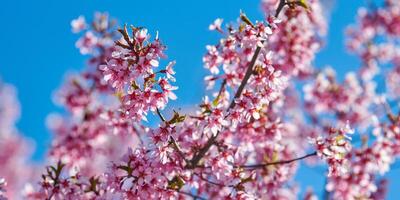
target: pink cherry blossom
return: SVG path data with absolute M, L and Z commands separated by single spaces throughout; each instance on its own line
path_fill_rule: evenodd
M 218 18 L 213 22 L 214 23 L 209 26 L 209 30 L 216 30 L 220 32 L 223 32 L 221 27 L 223 20 L 224 19 Z
M 87 25 L 85 19 L 85 17 L 83 16 L 79 16 L 78 18 L 71 21 L 72 32 L 77 33 L 85 29 L 86 29 Z

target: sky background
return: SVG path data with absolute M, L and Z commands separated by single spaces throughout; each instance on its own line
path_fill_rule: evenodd
M 167 54 L 169 59 L 178 61 L 175 67 L 178 89 L 177 93 L 179 99 L 171 104 L 175 107 L 198 103 L 205 93 L 203 78 L 207 73 L 202 64 L 202 58 L 207 44 L 215 44 L 221 36 L 215 32 L 208 31 L 208 25 L 218 18 L 223 18 L 225 22 L 236 21 L 240 8 L 253 20 L 262 19 L 263 15 L 261 11 L 259 0 L 235 0 L 169 1 L 160 0 L 146 1 L 128 0 L 124 1 L 116 0 L 92 0 L 88 1 L 76 0 L 61 1 L 57 0 L 38 1 L 2 0 L 0 8 L 0 76 L 3 81 L 12 84 L 17 88 L 22 110 L 22 116 L 17 125 L 23 134 L 35 140 L 37 145 L 33 160 L 38 161 L 42 160 L 50 143 L 51 133 L 46 129 L 45 122 L 46 117 L 49 113 L 62 111 L 52 101 L 52 94 L 61 84 L 65 73 L 82 69 L 85 65 L 86 57 L 80 55 L 79 51 L 75 46 L 75 42 L 79 37 L 71 32 L 70 21 L 82 14 L 91 20 L 95 11 L 107 12 L 118 20 L 120 24 L 126 23 L 138 26 L 146 26 L 153 35 L 158 29 L 160 38 L 168 47 Z M 329 30 L 328 39 L 323 50 L 317 55 L 316 66 L 322 67 L 328 64 L 336 69 L 340 75 L 349 70 L 354 70 L 359 66 L 359 62 L 355 56 L 347 54 L 344 45 L 344 29 L 348 24 L 353 23 L 358 7 L 365 3 L 361 0 L 337 0 L 330 9 Z M 309 185 L 314 187 L 317 193 L 321 193 L 324 182 L 324 169 L 302 167 L 298 174 L 297 179 L 303 187 Z M 400 188 L 400 179 L 399 170 L 393 170 L 388 175 L 390 183 L 389 194 L 389 199 L 395 199 L 396 188 Z

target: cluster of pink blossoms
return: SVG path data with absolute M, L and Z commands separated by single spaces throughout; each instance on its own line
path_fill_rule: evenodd
M 321 37 L 327 32 L 322 3 L 317 0 L 264 0 L 261 5 L 267 14 L 266 20 L 254 22 L 241 12 L 239 24 L 223 26 L 223 19 L 218 19 L 208 28 L 222 34 L 222 38 L 216 45 L 208 45 L 203 61 L 210 74 L 205 79 L 211 94 L 204 97 L 199 106 L 185 114 L 174 111 L 170 117 L 162 113 L 169 101 L 176 99 L 175 93 L 173 62 L 160 69 L 160 62 L 166 48 L 156 34 L 152 41 L 147 29 L 131 26 L 116 30 L 114 21 L 106 14 L 96 13 L 92 23 L 87 23 L 83 15 L 71 22 L 73 33 L 85 32 L 76 44 L 81 53 L 90 55 L 87 67 L 82 72 L 69 76 L 55 96 L 55 101 L 65 108 L 67 115 L 51 114 L 47 124 L 55 134 L 47 162 L 51 164 L 42 170 L 42 176 L 33 178 L 35 168 L 26 164 L 27 153 L 14 125 L 19 113 L 13 89 L 7 85 L 0 85 L 0 199 L 85 199 L 90 200 L 129 199 L 297 199 L 300 190 L 294 178 L 301 160 L 311 157 L 320 158 L 327 166 L 325 193 L 326 199 L 385 199 L 387 181 L 380 177 L 390 170 L 390 166 L 400 154 L 400 118 L 392 104 L 396 101 L 400 74 L 400 51 L 391 40 L 400 37 L 399 9 L 400 4 L 393 0 L 386 0 L 384 6 L 359 11 L 359 24 L 349 31 L 348 47 L 363 60 L 360 72 L 348 72 L 341 83 L 332 68 L 314 70 L 313 61 L 322 44 Z M 377 92 L 377 75 L 387 80 L 389 93 Z M 148 126 L 143 123 L 151 113 L 161 118 L 157 126 Z M 305 193 L 304 199 L 315 200 L 318 196 L 309 188 Z M 304 96 L 298 90 L 299 78 L 306 82 L 303 88 Z M 382 65 L 394 68 L 388 73 L 379 73 Z M 377 36 L 390 38 L 378 44 Z
M 226 38 L 220 40 L 219 44 L 206 46 L 208 51 L 203 59 L 204 65 L 213 74 L 205 78 L 208 84 L 208 88 L 212 89 L 216 81 L 223 82 L 218 94 L 214 95 L 215 101 L 209 102 L 207 97 L 202 105 L 203 110 L 204 109 L 211 114 L 207 117 L 205 121 L 215 135 L 221 128 L 225 124 L 227 120 L 232 122 L 234 128 L 239 122 L 251 120 L 249 118 L 259 119 L 262 107 L 279 98 L 282 94 L 288 83 L 287 77 L 278 69 L 272 63 L 272 53 L 264 46 L 269 37 L 275 29 L 277 20 L 270 16 L 270 22 L 257 22 L 256 24 L 246 23 L 241 24 L 236 30 L 234 27 L 228 27 Z M 236 94 L 229 94 L 227 87 L 234 89 L 240 87 L 242 80 L 248 72 L 246 71 L 249 65 L 254 65 L 253 75 L 249 80 L 240 98 L 234 96 L 234 101 L 229 105 L 229 98 Z M 229 114 L 226 119 L 224 112 L 228 107 Z M 253 55 L 257 48 L 258 52 L 256 57 Z M 220 75 L 220 67 L 224 72 Z M 217 19 L 215 23 L 220 23 Z M 222 25 L 212 25 L 220 27 Z M 222 28 L 217 28 L 223 32 Z M 244 14 L 241 18 L 245 18 Z M 216 119 L 208 119 L 212 117 Z
M 349 140 L 351 140 L 350 136 L 346 134 L 353 134 L 355 130 L 351 130 L 349 126 L 345 126 L 347 127 L 336 130 L 332 128 L 329 130 L 327 138 L 323 138 L 320 136 L 314 139 L 313 139 L 312 143 L 314 143 L 316 147 L 317 155 L 325 159 L 329 167 L 328 176 L 336 176 L 348 173 L 348 160 L 347 156 L 351 150 L 351 144 Z
M 122 31 L 123 38 L 117 41 L 117 47 L 106 64 L 100 66 L 104 76 L 104 80 L 115 89 L 121 101 L 121 111 L 129 118 L 136 121 L 146 120 L 146 115 L 149 110 L 154 112 L 158 109 L 163 109 L 166 105 L 169 99 L 176 100 L 176 95 L 172 92 L 178 88 L 170 84 L 175 80 L 173 76 L 175 73 L 172 68 L 175 62 L 170 62 L 163 70 L 155 71 L 159 65 L 159 59 L 164 56 L 163 52 L 165 48 L 162 44 L 157 35 L 154 41 L 150 41 L 150 36 L 147 32 L 147 29 L 141 28 L 131 27 L 132 31 L 132 37 L 130 37 L 126 28 Z
M 0 79 L 0 199 L 4 199 L 7 197 L 11 199 L 18 199 L 23 197 L 22 192 L 26 183 L 34 180 L 33 177 L 37 175 L 35 166 L 29 165 L 29 159 L 33 150 L 32 148 L 33 144 L 26 138 L 22 137 L 16 127 L 16 123 L 20 115 L 20 107 L 15 88 L 13 86 L 3 83 Z
M 54 162 L 59 160 L 72 169 L 77 168 L 81 174 L 92 176 L 105 169 L 109 161 L 114 157 L 121 155 L 125 150 L 116 147 L 126 148 L 130 145 L 135 144 L 134 129 L 128 120 L 117 118 L 110 121 L 109 116 L 120 116 L 119 112 L 115 110 L 119 109 L 119 101 L 115 94 L 113 88 L 104 81 L 102 72 L 98 66 L 104 64 L 107 59 L 111 58 L 112 53 L 116 48 L 114 45 L 114 41 L 118 35 L 115 32 L 115 24 L 114 20 L 110 20 L 107 14 L 100 13 L 96 13 L 90 28 L 86 23 L 84 17 L 80 17 L 71 23 L 74 32 L 86 31 L 76 44 L 83 54 L 89 53 L 91 57 L 88 63 L 88 68 L 78 74 L 73 74 L 68 76 L 65 83 L 62 87 L 55 95 L 55 101 L 66 109 L 69 114 L 65 116 L 61 116 L 58 114 L 51 114 L 48 119 L 48 126 L 55 134 L 55 138 L 52 143 L 49 154 L 49 158 Z M 95 43 L 89 43 L 85 41 L 91 41 Z
M 321 119 L 321 115 L 332 115 L 343 125 L 348 122 L 353 126 L 359 125 L 366 129 L 377 116 L 372 108 L 376 108 L 381 104 L 384 97 L 376 93 L 377 83 L 373 81 L 363 81 L 359 79 L 356 73 L 352 72 L 347 73 L 342 83 L 338 83 L 336 76 L 336 72 L 331 68 L 326 68 L 315 76 L 315 78 L 313 82 L 307 84 L 303 87 L 305 103 L 305 107 L 310 115 L 314 120 Z
M 323 8 L 319 0 L 296 1 L 292 1 L 286 1 L 292 9 L 285 9 L 280 18 L 281 23 L 277 24 L 277 33 L 271 36 L 268 41 L 269 49 L 275 53 L 272 61 L 278 69 L 282 71 L 286 74 L 301 78 L 309 76 L 314 73 L 313 61 L 317 52 L 321 49 L 322 44 L 321 37 L 325 36 L 327 27 Z M 262 7 L 267 13 L 271 13 L 275 12 L 276 8 L 280 1 L 278 0 L 262 0 Z M 297 6 L 297 2 L 305 2 L 300 4 L 302 6 Z
M 348 43 L 349 50 L 356 53 L 360 57 L 362 64 L 360 71 L 347 74 L 342 84 L 337 83 L 333 69 L 318 74 L 314 83 L 305 87 L 307 108 L 315 120 L 324 125 L 336 119 L 340 124 L 347 122 L 358 131 L 364 133 L 360 136 L 362 145 L 353 145 L 345 151 L 344 158 L 347 173 L 332 173 L 327 182 L 326 189 L 331 199 L 383 199 L 386 191 L 387 181 L 380 177 L 390 170 L 390 166 L 398 156 L 399 134 L 399 116 L 393 114 L 397 109 L 391 105 L 396 104 L 397 95 L 395 91 L 397 87 L 396 82 L 399 48 L 393 41 L 399 37 L 397 30 L 400 26 L 396 21 L 399 15 L 400 4 L 396 1 L 384 1 L 383 6 L 371 5 L 371 9 L 363 8 L 359 9 L 358 25 L 350 28 L 348 32 L 349 36 Z M 386 79 L 388 88 L 387 93 L 378 92 L 378 79 Z M 323 149 L 320 154 L 325 157 Z M 334 139 L 334 143 L 339 142 Z

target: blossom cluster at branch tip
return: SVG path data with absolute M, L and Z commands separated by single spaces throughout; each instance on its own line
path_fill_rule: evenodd
M 176 80 L 173 76 L 175 73 L 172 68 L 175 62 L 171 62 L 162 70 L 156 71 L 159 65 L 160 58 L 165 57 L 164 53 L 165 47 L 161 42 L 157 36 L 154 41 L 150 41 L 150 36 L 147 29 L 141 28 L 131 27 L 132 31 L 132 37 L 129 35 L 126 28 L 119 30 L 122 34 L 122 38 L 116 42 L 117 46 L 106 64 L 99 66 L 103 72 L 104 80 L 108 82 L 116 91 L 121 101 L 122 105 L 121 110 L 125 113 L 127 117 L 137 121 L 146 120 L 146 116 L 149 110 L 154 112 L 157 109 L 164 109 L 169 99 L 175 100 L 177 98 L 173 91 L 178 88 L 170 84 Z

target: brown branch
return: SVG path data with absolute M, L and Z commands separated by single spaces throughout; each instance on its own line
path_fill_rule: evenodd
M 162 114 L 158 108 L 156 108 L 156 111 L 161 120 L 166 123 L 166 119 L 165 118 Z
M 136 124 L 133 124 L 132 127 L 135 133 L 138 138 L 140 143 L 142 144 L 140 145 L 144 145 L 144 143 L 143 138 L 142 140 L 140 133 L 139 135 L 139 131 L 136 127 L 135 128 Z
M 287 164 L 304 159 L 309 157 L 316 156 L 317 154 L 317 152 L 313 152 L 313 153 L 308 154 L 300 157 L 288 160 L 272 162 L 268 163 L 263 163 L 259 164 L 249 165 L 235 166 L 235 168 L 245 168 L 250 169 L 261 168 L 272 165 L 276 165 Z
M 241 95 L 248 81 L 253 73 L 253 69 L 257 59 L 261 51 L 261 47 L 259 46 L 257 46 L 257 47 L 251 61 L 248 66 L 244 77 L 236 92 L 234 97 L 230 105 L 227 110 L 228 111 L 233 108 L 236 104 L 236 99 L 238 99 Z
M 124 39 L 127 43 L 130 48 L 133 48 L 134 46 L 132 42 L 131 43 L 131 39 L 127 30 L 127 28 L 126 23 L 123 28 L 124 29 L 118 29 L 118 32 L 120 32 Z
M 191 162 L 188 159 L 187 160 L 185 155 L 176 141 L 173 136 L 170 136 L 170 142 L 173 146 L 174 148 L 178 153 L 181 158 L 187 163 Z
M 218 134 L 212 136 L 207 142 L 205 146 L 198 151 L 199 152 L 195 154 L 188 164 L 190 164 L 186 167 L 189 169 L 197 168 L 196 167 L 198 163 L 203 157 L 211 147 L 214 143 L 216 139 L 220 132 L 216 133 Z
M 282 10 L 286 4 L 286 0 L 280 0 L 280 1 L 275 14 L 275 18 L 277 18 Z
M 227 79 L 225 78 L 222 83 L 221 85 L 217 96 L 216 99 L 219 99 L 222 94 L 222 93 L 225 89 L 225 87 L 227 83 Z
M 219 183 L 209 180 L 208 179 L 203 177 L 201 174 L 195 173 L 193 173 L 197 176 L 202 180 L 210 184 L 215 185 L 221 187 L 235 187 L 232 185 L 226 185 Z

